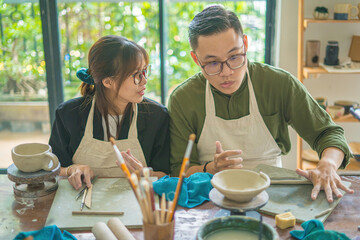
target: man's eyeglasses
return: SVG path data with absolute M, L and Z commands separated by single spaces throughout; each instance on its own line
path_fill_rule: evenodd
M 130 76 L 132 76 L 134 80 L 134 84 L 137 85 L 139 85 L 143 80 L 144 79 L 148 79 L 149 75 L 150 77 L 151 71 L 151 65 L 146 66 L 143 70 L 137 72 L 132 75 Z
M 215 61 L 208 63 L 204 65 L 200 62 L 199 57 L 195 54 L 199 62 L 202 69 L 204 69 L 205 73 L 210 76 L 215 75 L 216 75 L 222 72 L 224 63 L 231 69 L 234 70 L 242 67 L 243 65 L 244 67 L 246 57 L 246 53 L 238 54 L 232 56 L 226 60 L 221 62 L 222 61 Z

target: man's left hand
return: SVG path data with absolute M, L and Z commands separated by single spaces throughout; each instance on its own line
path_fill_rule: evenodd
M 325 157 L 323 157 L 319 162 L 316 168 L 311 170 L 306 170 L 296 169 L 296 171 L 299 175 L 303 176 L 309 180 L 313 183 L 314 187 L 311 194 L 311 198 L 314 200 L 316 199 L 320 191 L 320 190 L 324 190 L 327 198 L 328 202 L 333 202 L 333 194 L 338 198 L 342 198 L 342 193 L 338 190 L 341 189 L 348 193 L 352 194 L 354 191 L 343 184 L 339 176 L 336 172 L 337 168 L 333 161 L 330 160 Z

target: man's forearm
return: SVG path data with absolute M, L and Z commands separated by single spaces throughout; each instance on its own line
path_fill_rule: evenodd
M 325 161 L 328 163 L 333 164 L 336 169 L 337 170 L 341 165 L 344 159 L 345 154 L 344 153 L 343 151 L 338 148 L 334 147 L 328 147 L 322 152 L 321 159 L 319 163 L 320 165 L 321 163 L 321 161 Z

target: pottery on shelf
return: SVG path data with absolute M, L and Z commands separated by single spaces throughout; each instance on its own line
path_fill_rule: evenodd
M 313 13 L 314 18 L 318 20 L 324 20 L 328 19 L 329 15 L 328 10 L 326 7 L 316 7 Z
M 359 103 L 353 101 L 339 100 L 337 101 L 335 101 L 334 105 L 336 106 L 340 106 L 344 108 L 344 114 L 348 114 L 350 113 L 350 109 L 351 107 L 355 108 L 359 107 Z
M 270 186 L 270 178 L 265 174 L 261 172 L 259 173 L 254 171 L 242 169 L 229 169 L 216 173 L 211 180 L 212 185 L 222 194 L 227 198 L 234 201 L 239 202 L 248 202 L 263 191 Z

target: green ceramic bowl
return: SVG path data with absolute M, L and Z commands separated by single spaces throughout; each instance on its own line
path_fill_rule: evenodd
M 259 220 L 251 217 L 243 216 L 229 216 L 223 217 L 215 218 L 207 222 L 201 226 L 197 233 L 197 240 L 205 240 L 208 236 L 216 231 L 229 230 L 237 230 L 246 231 L 258 234 L 259 230 Z M 263 230 L 262 240 L 278 240 L 279 236 L 278 235 L 274 228 L 273 228 L 268 224 L 263 222 L 263 227 L 262 232 Z

